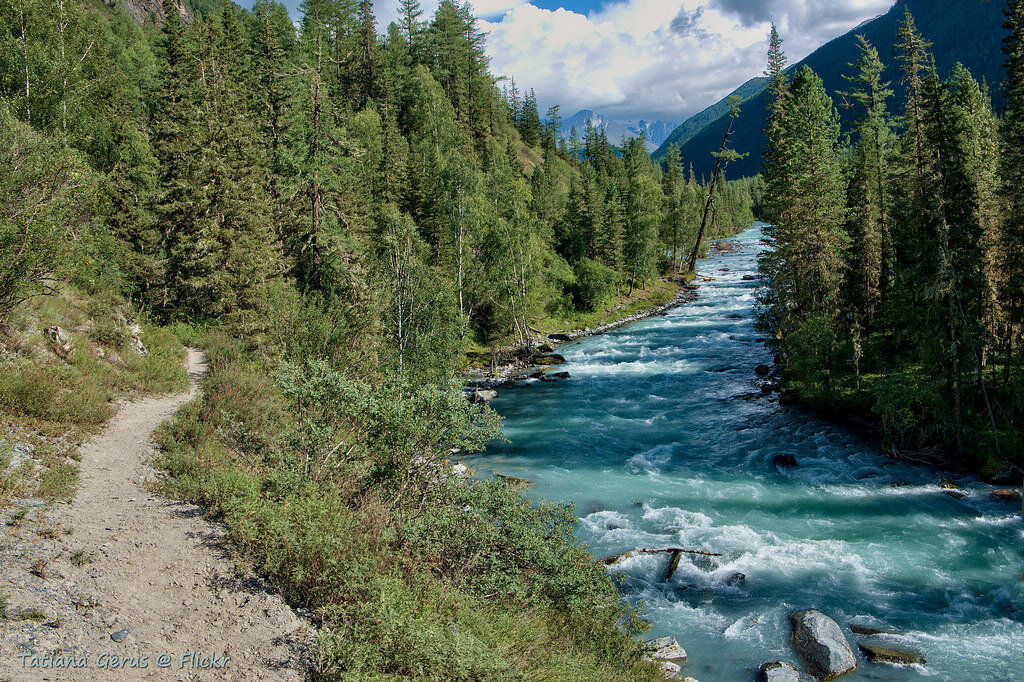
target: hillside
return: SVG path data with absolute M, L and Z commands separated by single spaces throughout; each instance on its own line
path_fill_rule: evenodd
M 758 95 L 763 91 L 766 81 L 765 77 L 757 77 L 751 79 L 735 90 L 725 98 L 689 118 L 666 137 L 654 154 L 655 158 L 661 159 L 668 150 L 669 145 L 674 144 L 681 147 L 711 124 L 727 113 L 729 109 L 729 98 L 735 95 L 740 97 L 741 101 L 746 101 Z
M 930 41 L 940 73 L 946 77 L 957 62 L 964 63 L 977 79 L 988 83 L 997 106 L 1001 101 L 1000 83 L 1004 77 L 1002 47 L 1003 3 L 984 0 L 905 0 L 896 4 L 889 12 L 826 44 L 790 68 L 791 73 L 807 64 L 823 79 L 827 90 L 839 105 L 840 99 L 835 93 L 847 87 L 842 75 L 850 71 L 848 64 L 857 59 L 856 35 L 861 34 L 876 47 L 887 67 L 884 78 L 892 83 L 895 93 L 894 102 L 904 97 L 892 55 L 897 28 L 905 7 L 910 9 L 921 32 Z M 739 125 L 733 138 L 735 149 L 749 156 L 730 165 L 729 177 L 744 177 L 758 174 L 764 143 L 765 96 L 763 93 L 745 102 Z M 699 177 L 711 174 L 714 163 L 711 153 L 719 148 L 728 121 L 724 114 L 681 146 L 683 163 L 692 163 Z M 655 155 L 659 159 L 665 153 L 662 147 Z

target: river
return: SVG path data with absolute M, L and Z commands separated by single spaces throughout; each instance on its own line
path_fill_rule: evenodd
M 702 260 L 699 298 L 660 317 L 561 347 L 571 379 L 559 382 L 529 382 L 502 390 L 492 406 L 503 416 L 507 443 L 496 444 L 468 464 L 535 481 L 530 496 L 574 502 L 579 519 L 578 534 L 599 558 L 639 547 L 677 547 L 720 553 L 721 557 L 684 555 L 672 580 L 663 583 L 666 555 L 640 555 L 611 569 L 625 573 L 623 593 L 653 624 L 652 635 L 674 635 L 690 655 L 683 672 L 704 682 L 752 679 L 761 663 L 778 658 L 799 664 L 789 645 L 789 612 L 814 606 L 838 621 L 855 649 L 857 638 L 846 627 L 853 620 L 894 626 L 928 657 L 926 667 L 902 667 L 865 663 L 845 679 L 1024 680 L 1024 525 L 1017 506 L 992 499 L 989 486 L 970 478 L 951 476 L 969 495 L 961 500 L 943 494 L 936 471 L 879 457 L 878 443 L 766 397 L 743 397 L 758 390 L 754 368 L 771 360 L 752 324 L 757 283 L 742 278 L 755 273 L 761 235 L 757 226 L 733 239 L 739 249 Z M 779 470 L 772 461 L 779 454 L 794 455 L 798 467 Z

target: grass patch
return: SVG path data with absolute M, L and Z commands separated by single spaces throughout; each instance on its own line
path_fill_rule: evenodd
M 76 550 L 70 555 L 69 560 L 74 566 L 81 567 L 92 561 L 92 553 L 82 549 Z
M 6 619 L 12 621 L 29 621 L 42 622 L 47 620 L 47 615 L 43 610 L 36 608 L 31 609 L 15 611 L 7 609 L 6 614 Z
M 58 500 L 67 502 L 71 502 L 77 489 L 78 477 L 78 468 L 75 464 L 67 463 L 62 463 L 43 470 L 40 475 L 39 486 L 37 494 L 41 498 L 50 502 Z
M 132 332 L 134 325 L 125 314 L 125 304 L 115 299 L 82 299 L 69 290 L 59 295 L 35 298 L 11 320 L 19 337 L 17 353 L 3 357 L 3 370 L 0 374 L 0 412 L 29 421 L 42 432 L 63 433 L 70 429 L 93 430 L 114 413 L 113 398 L 129 393 L 158 393 L 182 390 L 189 384 L 183 364 L 185 348 L 171 331 L 143 322 L 140 337 L 148 353 L 138 354 Z M 59 325 L 74 341 L 74 352 L 64 360 L 55 357 L 48 342 L 38 330 Z

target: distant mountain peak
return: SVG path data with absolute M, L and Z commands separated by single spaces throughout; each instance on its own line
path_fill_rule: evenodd
M 563 121 L 563 135 L 568 136 L 573 126 L 581 136 L 588 122 L 596 128 L 603 130 L 611 143 L 617 145 L 622 145 L 626 140 L 640 137 L 642 133 L 647 139 L 647 145 L 650 151 L 656 150 L 676 127 L 675 123 L 660 121 L 648 121 L 644 119 L 637 121 L 624 121 L 613 119 L 590 109 L 583 109 Z

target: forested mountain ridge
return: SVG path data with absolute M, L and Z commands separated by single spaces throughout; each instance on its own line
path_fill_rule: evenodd
M 657 159 L 662 159 L 668 151 L 668 147 L 673 144 L 681 147 L 706 128 L 729 112 L 729 102 L 732 97 L 738 97 L 743 104 L 755 97 L 763 91 L 767 81 L 764 77 L 755 77 L 733 91 L 730 95 L 691 117 L 671 132 L 660 145 L 653 155 Z
M 898 95 L 903 93 L 900 77 L 892 59 L 898 26 L 905 8 L 913 13 L 920 29 L 934 44 L 933 49 L 939 73 L 947 77 L 957 62 L 963 63 L 980 82 L 987 83 L 997 107 L 1003 99 L 999 84 L 1003 79 L 1002 35 L 1003 3 L 984 0 L 899 0 L 890 11 L 829 42 L 789 69 L 794 74 L 807 65 L 822 78 L 826 90 L 835 101 L 844 122 L 852 120 L 853 112 L 842 106 L 842 99 L 837 93 L 846 89 L 848 84 L 841 78 L 849 69 L 848 65 L 858 59 L 857 35 L 863 35 L 876 48 L 886 64 L 883 80 L 892 83 Z M 760 172 L 765 140 L 763 133 L 768 95 L 764 92 L 744 103 L 743 118 L 733 137 L 735 148 L 748 156 L 730 165 L 730 177 L 752 176 Z M 708 177 L 714 164 L 711 152 L 716 151 L 727 125 L 727 117 L 722 115 L 684 144 L 680 145 L 684 163 L 692 164 L 699 177 Z
M 563 140 L 557 107 L 540 116 L 534 95 L 498 91 L 470 5 L 444 0 L 429 18 L 414 0 L 402 0 L 401 20 L 379 36 L 371 0 L 305 0 L 297 25 L 282 4 L 258 1 L 250 12 L 226 1 L 212 8 L 194 3 L 190 23 L 173 0 L 162 2 L 163 26 L 98 3 L 26 1 L 0 4 L 0 354 L 3 367 L 0 409 L 5 417 L 59 432 L 82 399 L 106 405 L 105 394 L 76 395 L 88 373 L 115 366 L 135 341 L 128 320 L 139 316 L 158 333 L 204 349 L 210 358 L 209 390 L 160 432 L 160 465 L 169 475 L 167 489 L 222 516 L 244 556 L 291 604 L 310 609 L 322 630 L 314 673 L 320 679 L 389 675 L 441 679 L 658 679 L 632 636 L 644 630 L 635 613 L 621 604 L 613 582 L 576 538 L 571 507 L 531 503 L 505 482 L 460 481 L 447 460 L 453 452 L 476 452 L 499 433 L 494 412 L 466 400 L 458 379 L 469 349 L 538 343 L 537 320 L 568 321 L 649 287 L 659 277 L 683 278 L 683 256 L 698 247 L 697 226 L 707 222 L 707 236 L 734 232 L 752 221 L 752 183 L 702 185 L 675 160 L 659 166 L 636 139 L 617 149 L 593 127 Z M 74 351 L 46 352 L 42 326 L 76 322 L 54 299 L 106 313 L 63 332 Z

